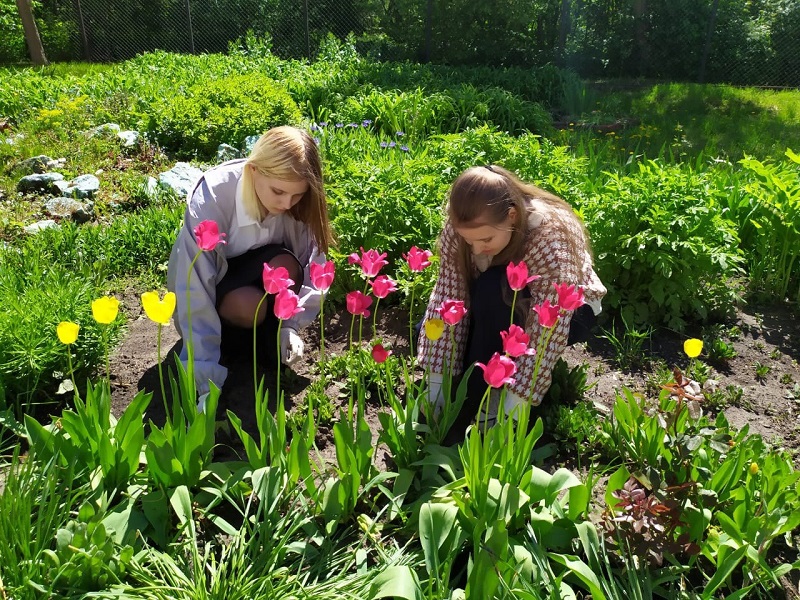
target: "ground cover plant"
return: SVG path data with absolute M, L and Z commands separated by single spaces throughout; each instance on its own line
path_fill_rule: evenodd
M 760 391 L 705 387 L 701 401 L 673 366 L 700 383 L 720 376 L 746 352 L 739 342 L 796 300 L 800 290 L 796 222 L 798 157 L 775 145 L 740 161 L 751 150 L 719 141 L 689 146 L 651 121 L 614 136 L 580 129 L 566 146 L 546 115 L 566 98 L 574 79 L 554 69 L 541 72 L 441 69 L 369 63 L 348 47 L 332 44 L 315 64 L 280 60 L 263 51 L 187 57 L 158 53 L 80 76 L 53 70 L 2 73 L 1 112 L 9 124 L 0 145 L 3 255 L 0 272 L 2 361 L 3 447 L 0 590 L 9 597 L 225 597 L 482 598 L 773 597 L 797 576 L 798 480 L 794 456 L 783 444 L 734 424 L 722 407 L 740 407 Z M 409 330 L 427 298 L 437 263 L 417 271 L 407 259 L 413 247 L 432 250 L 442 221 L 441 203 L 450 180 L 465 167 L 497 162 L 569 199 L 590 229 L 599 272 L 610 289 L 605 331 L 648 363 L 653 331 L 670 327 L 681 349 L 651 370 L 649 386 L 618 386 L 605 401 L 612 414 L 597 412 L 603 378 L 583 365 L 561 366 L 556 380 L 560 403 L 524 428 L 510 419 L 487 431 L 474 428 L 460 447 L 441 447 L 444 425 L 424 421 L 425 379 L 409 359 Z M 191 380 L 168 357 L 175 333 L 153 321 L 138 295 L 154 288 L 163 299 L 163 268 L 181 215 L 181 198 L 149 189 L 146 178 L 189 156 L 203 166 L 215 161 L 213 140 L 244 148 L 247 114 L 207 113 L 216 137 L 204 137 L 192 123 L 153 118 L 185 104 L 197 82 L 214 79 L 236 105 L 237 80 L 250 77 L 286 91 L 301 124 L 319 138 L 339 248 L 332 255 L 336 273 L 319 331 L 307 332 L 307 345 L 327 344 L 298 374 L 249 363 L 233 389 L 215 391 L 204 413 L 195 410 Z M 101 171 L 93 224 L 69 224 L 27 235 L 21 227 L 43 216 L 40 195 L 15 191 L 24 159 L 40 154 L 66 158 L 66 175 Z M 346 258 L 361 247 L 387 253 L 386 273 L 400 289 L 372 306 L 371 316 L 354 325 L 344 296 L 365 286 L 360 269 Z M 788 336 L 777 344 L 764 336 L 759 361 L 782 394 L 799 378 L 796 347 Z M 744 332 L 730 325 L 737 302 L 769 294 L 781 304 Z M 132 148 L 87 131 L 110 120 L 147 134 Z M 138 392 L 141 370 L 125 371 L 126 352 L 139 352 L 149 348 L 150 385 Z M 122 298 L 121 310 L 95 312 L 93 301 Z M 637 131 L 663 140 L 645 149 L 633 141 Z M 145 332 L 110 358 L 115 342 Z M 703 338 L 702 350 L 681 347 L 685 338 Z M 79 325 L 76 335 L 65 335 L 60 322 Z

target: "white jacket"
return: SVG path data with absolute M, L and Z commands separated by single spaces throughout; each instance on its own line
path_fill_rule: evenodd
M 188 331 L 187 292 L 188 272 L 192 261 L 199 251 L 193 231 L 201 221 L 215 220 L 227 243 L 218 245 L 214 251 L 202 252 L 195 262 L 189 286 L 195 376 L 198 392 L 202 394 L 210 390 L 209 380 L 221 388 L 227 376 L 227 369 L 219 364 L 220 356 L 221 324 L 216 308 L 216 286 L 227 273 L 228 259 L 241 255 L 250 250 L 269 244 L 282 244 L 293 252 L 304 267 L 304 280 L 299 294 L 301 305 L 305 310 L 282 324 L 296 330 L 312 322 L 318 314 L 323 293 L 313 287 L 310 280 L 309 265 L 313 262 L 324 263 L 327 257 L 319 252 L 307 225 L 296 220 L 288 213 L 269 215 L 261 222 L 252 219 L 245 211 L 242 200 L 241 181 L 245 160 L 241 159 L 227 162 L 212 168 L 203 175 L 188 196 L 184 222 L 171 252 L 168 270 L 167 287 L 177 295 L 177 307 L 174 322 L 184 342 L 180 358 L 185 365 L 187 358 Z

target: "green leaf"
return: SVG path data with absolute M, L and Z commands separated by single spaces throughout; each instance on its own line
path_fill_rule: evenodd
M 393 598 L 403 600 L 423 600 L 424 596 L 417 577 L 410 567 L 403 565 L 398 565 L 389 567 L 377 576 L 373 582 L 370 590 L 369 599 L 376 600 L 382 598 Z

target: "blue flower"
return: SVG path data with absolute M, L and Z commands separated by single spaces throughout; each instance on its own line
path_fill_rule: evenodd
M 329 124 L 326 122 L 320 122 L 319 125 L 319 127 L 323 128 L 327 126 Z
M 391 141 L 388 145 L 389 148 L 394 148 L 396 145 L 397 144 L 393 141 Z
M 317 131 L 319 128 L 316 124 L 312 123 L 310 127 L 310 130 L 313 131 Z
M 402 137 L 406 134 L 402 131 L 397 131 L 396 134 L 397 137 Z
M 372 124 L 373 121 L 369 119 L 367 119 L 361 122 L 363 127 L 367 127 Z
M 401 151 L 408 152 L 409 150 L 408 146 L 404 145 L 401 145 L 400 148 Z
M 338 123 L 336 123 L 335 126 L 336 128 L 340 128 L 344 127 L 344 124 L 340 122 Z
M 320 138 L 315 136 L 314 138 L 313 138 L 317 146 L 318 145 L 320 144 Z
M 348 124 L 347 127 L 354 128 L 358 127 L 358 124 L 353 122 L 352 122 Z
M 380 143 L 380 147 L 382 148 L 386 148 L 387 146 L 387 142 L 383 141 Z

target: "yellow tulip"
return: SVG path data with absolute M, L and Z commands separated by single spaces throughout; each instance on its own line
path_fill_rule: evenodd
M 428 339 L 432 341 L 438 340 L 443 334 L 445 325 L 443 320 L 436 318 L 426 320 L 425 325 L 425 334 Z
M 93 316 L 98 323 L 105 324 L 109 324 L 113 322 L 117 316 L 119 308 L 119 302 L 114 296 L 104 296 L 93 301 L 91 305 Z
M 176 295 L 172 292 L 167 292 L 163 299 L 159 299 L 158 293 L 154 291 L 142 293 L 141 298 L 143 307 L 148 318 L 161 325 L 167 325 L 169 322 L 176 308 Z
M 703 341 L 692 337 L 691 339 L 687 339 L 684 343 L 684 351 L 688 357 L 693 358 L 697 357 L 701 353 L 703 346 Z
M 749 468 L 749 471 L 751 475 L 756 475 L 759 471 L 759 466 L 756 462 L 752 462 Z
M 79 329 L 80 328 L 78 324 L 71 322 L 63 321 L 57 325 L 57 334 L 60 341 L 64 344 L 69 345 L 73 343 L 77 340 Z

